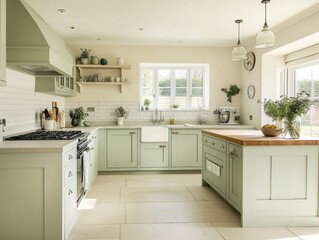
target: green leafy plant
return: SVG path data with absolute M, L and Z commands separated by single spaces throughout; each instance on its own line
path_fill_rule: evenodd
M 262 102 L 259 99 L 258 102 L 263 104 L 263 108 L 265 115 L 266 115 L 273 119 L 273 121 L 283 121 L 285 129 L 283 135 L 288 134 L 294 138 L 298 138 L 300 135 L 299 129 L 296 129 L 294 123 L 295 119 L 300 116 L 307 113 L 312 105 L 318 102 L 317 100 L 312 100 L 308 97 L 311 96 L 304 91 L 300 92 L 302 93 L 297 93 L 297 95 L 293 97 L 281 96 L 279 100 L 274 100 L 266 99 Z
M 264 99 L 263 103 L 259 100 L 258 99 L 258 103 L 262 103 L 263 107 L 264 113 L 275 121 L 280 121 L 285 118 L 286 119 L 291 122 L 292 121 L 297 117 L 302 115 L 303 114 L 307 113 L 311 106 L 318 102 L 315 100 L 310 100 L 309 95 L 304 91 L 300 92 L 302 93 L 297 93 L 297 96 L 293 97 L 282 96 L 281 95 L 280 100 L 273 101 L 269 99 Z
M 144 98 L 144 106 L 148 107 L 149 105 L 150 107 L 151 101 L 151 100 L 146 98 L 145 100 Z
M 89 58 L 91 49 L 83 48 L 81 48 L 82 54 L 81 52 L 80 58 Z
M 83 107 L 78 107 L 80 108 L 75 108 L 75 109 L 70 111 L 69 115 L 71 118 L 72 119 L 77 119 L 82 120 L 86 118 L 89 114 L 85 111 Z
M 222 88 L 221 91 L 226 93 L 227 95 L 227 100 L 228 102 L 232 102 L 232 97 L 236 95 L 240 92 L 240 90 L 236 84 L 232 84 L 234 85 L 230 85 L 229 90 L 226 88 Z
M 111 114 L 112 116 L 119 117 L 124 117 L 126 119 L 128 115 L 128 111 L 127 111 L 122 107 L 121 106 L 115 109 L 114 110 Z
M 171 105 L 171 108 L 179 108 L 179 105 L 178 104 L 175 104 Z

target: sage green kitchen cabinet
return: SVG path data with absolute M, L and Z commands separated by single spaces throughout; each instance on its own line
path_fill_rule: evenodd
M 228 193 L 227 197 L 229 202 L 239 211 L 241 211 L 242 195 L 242 184 L 243 178 L 242 174 L 243 170 L 242 147 L 238 145 L 236 145 L 232 143 L 228 143 L 228 164 L 227 162 L 228 168 Z
M 121 168 L 125 169 L 126 168 L 130 169 L 135 168 L 137 169 L 138 157 L 138 130 L 134 129 L 123 129 L 119 130 L 107 130 L 107 169 Z
M 172 129 L 171 134 L 171 154 L 172 168 L 198 169 L 200 169 L 202 164 L 202 141 L 201 130 L 192 130 Z
M 98 132 L 97 152 L 97 170 L 100 171 L 106 171 L 107 169 L 107 155 L 106 157 L 107 147 L 106 141 L 107 135 L 107 130 L 105 129 L 99 129 Z
M 140 168 L 162 168 L 160 169 L 168 168 L 168 143 L 141 143 L 140 164 Z
M 75 96 L 76 94 L 74 77 L 55 76 L 57 77 L 47 76 L 49 77 L 44 76 L 46 77 L 36 77 L 35 86 L 35 91 L 40 92 L 48 93 L 50 94 L 68 97 L 71 96 Z
M 88 163 L 89 168 L 88 172 L 89 176 L 89 185 L 91 186 L 97 174 L 97 139 L 98 135 L 97 131 L 95 131 L 91 133 L 89 137 L 89 144 L 88 146 L 90 150 L 89 153 L 89 165 Z
M 6 0 L 1 0 L 0 3 L 0 86 L 5 86 L 6 84 Z
M 218 140 L 213 138 L 208 138 L 204 136 L 203 157 L 203 164 L 202 173 L 205 180 L 221 195 L 226 199 L 227 187 L 226 182 L 227 178 L 226 177 L 227 169 L 226 152 L 220 150 L 215 141 Z M 226 142 L 222 143 L 225 147 L 224 149 L 226 150 Z M 215 147 L 212 147 L 212 143 Z

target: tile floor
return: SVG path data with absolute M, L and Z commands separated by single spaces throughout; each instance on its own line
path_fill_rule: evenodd
M 218 194 L 208 187 L 201 187 L 201 174 L 139 174 L 137 175 L 99 175 L 79 207 L 74 228 L 69 236 L 69 240 L 81 239 L 90 240 L 195 240 L 313 240 L 319 240 L 319 227 L 290 227 L 268 228 L 240 228 L 240 215 L 221 198 Z

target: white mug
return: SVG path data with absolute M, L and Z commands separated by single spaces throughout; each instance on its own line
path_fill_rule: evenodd
M 117 65 L 124 65 L 124 59 L 122 57 L 118 57 L 117 60 Z

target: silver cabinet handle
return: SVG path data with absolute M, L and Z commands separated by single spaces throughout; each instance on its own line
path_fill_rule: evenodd
M 160 148 L 166 148 L 166 145 L 159 145 Z
M 69 171 L 68 177 L 72 177 L 73 175 L 71 171 Z
M 70 154 L 68 159 L 71 160 L 73 159 L 73 156 Z
M 73 192 L 70 188 L 68 193 L 69 197 L 72 193 L 73 195 Z
M 178 134 L 178 132 L 172 132 L 172 134 Z
M 132 135 L 133 134 L 137 134 L 134 132 L 130 132 L 128 133 Z
M 96 136 L 92 136 L 92 139 L 96 139 L 98 137 Z

